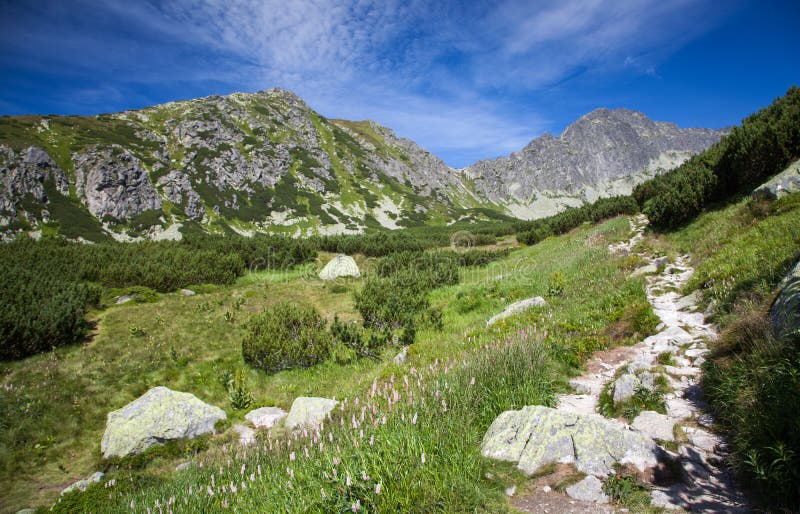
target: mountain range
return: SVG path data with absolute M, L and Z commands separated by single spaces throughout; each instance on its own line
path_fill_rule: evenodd
M 295 236 L 314 233 L 356 233 L 371 229 L 507 218 L 535 219 L 603 197 L 629 193 L 636 184 L 674 167 L 718 141 L 726 131 L 699 128 L 683 129 L 672 123 L 652 121 L 642 113 L 624 109 L 598 109 L 576 120 L 558 136 L 545 134 L 509 156 L 454 169 L 423 148 L 375 122 L 328 119 L 314 111 L 292 91 L 273 89 L 254 93 L 239 93 L 164 104 L 138 110 L 92 116 L 0 116 L 0 230 L 7 239 L 20 232 L 53 233 L 89 240 L 175 239 L 190 230 L 287 233 Z

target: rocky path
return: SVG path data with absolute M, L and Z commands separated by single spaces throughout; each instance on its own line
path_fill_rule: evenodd
M 622 347 L 599 353 L 587 364 L 587 373 L 571 381 L 575 393 L 560 395 L 556 410 L 589 419 L 600 417 L 598 410 L 600 395 L 608 386 L 615 402 L 625 402 L 643 388 L 665 390 L 666 414 L 650 411 L 641 412 L 629 425 L 620 419 L 607 420 L 609 424 L 625 433 L 638 432 L 659 445 L 658 449 L 680 476 L 669 486 L 654 485 L 651 491 L 652 505 L 670 510 L 712 513 L 749 512 L 748 504 L 724 466 L 727 445 L 712 431 L 714 421 L 703 401 L 700 383 L 701 365 L 707 352 L 706 340 L 716 336 L 715 328 L 706 322 L 704 312 L 698 312 L 698 298 L 696 294 L 681 297 L 680 290 L 693 273 L 687 256 L 678 257 L 674 262 L 662 262 L 647 255 L 638 253 L 648 263 L 633 274 L 644 275 L 647 281 L 647 297 L 659 319 L 658 333 L 631 347 Z M 538 494 L 513 501 L 518 508 L 531 512 L 534 506 L 540 512 L 582 512 L 587 506 L 585 499 L 566 490 L 573 499 L 558 507 L 551 495 Z M 647 223 L 645 216 L 636 216 L 631 222 L 632 235 L 629 240 L 610 247 L 613 253 L 636 254 Z M 608 505 L 596 505 L 596 512 L 613 512 Z M 600 491 L 597 497 L 598 504 L 609 500 Z M 545 496 L 549 496 L 547 507 L 541 502 Z M 576 455 L 579 445 L 573 440 Z M 576 457 L 577 468 L 582 467 Z

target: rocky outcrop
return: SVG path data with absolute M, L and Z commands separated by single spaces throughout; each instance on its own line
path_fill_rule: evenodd
M 360 277 L 360 271 L 354 259 L 348 255 L 339 254 L 326 264 L 319 274 L 319 278 L 323 280 L 333 280 L 342 277 Z
M 0 212 L 12 219 L 16 219 L 21 202 L 26 199 L 31 199 L 40 203 L 45 210 L 49 200 L 45 188 L 45 183 L 51 181 L 57 191 L 64 195 L 69 195 L 69 186 L 66 174 L 42 148 L 31 146 L 18 152 L 7 146 L 0 144 Z
M 778 286 L 778 293 L 770 309 L 770 316 L 775 333 L 778 338 L 800 337 L 800 261 L 798 261 L 794 267 L 784 278 Z
M 495 202 L 517 201 L 523 204 L 534 201 L 541 196 L 565 195 L 593 200 L 600 196 L 628 193 L 637 182 L 673 168 L 695 153 L 701 152 L 720 139 L 724 132 L 707 129 L 680 129 L 675 124 L 652 121 L 642 113 L 625 109 L 598 109 L 582 117 L 568 127 L 557 137 L 547 134 L 533 140 L 522 150 L 494 160 L 484 160 L 465 168 L 464 174 L 475 183 L 476 192 Z
M 533 297 L 513 303 L 507 307 L 500 313 L 494 316 L 487 321 L 487 327 L 521 312 L 536 307 L 543 307 L 548 303 L 541 297 Z
M 285 420 L 285 426 L 289 429 L 301 428 L 305 426 L 315 426 L 321 424 L 328 415 L 340 402 L 331 399 L 316 397 L 298 397 L 294 401 L 288 415 Z
M 37 203 L 46 204 L 40 178 L 29 180 L 20 177 L 38 177 L 50 166 L 59 190 L 75 204 L 83 203 L 92 215 L 105 222 L 105 231 L 127 232 L 126 221 L 168 202 L 161 215 L 139 218 L 153 224 L 171 225 L 188 221 L 226 223 L 244 233 L 276 230 L 292 234 L 360 232 L 374 222 L 390 230 L 459 212 L 465 219 L 483 219 L 486 215 L 477 211 L 465 216 L 463 208 L 483 207 L 524 218 L 539 217 L 601 197 L 628 191 L 640 179 L 668 169 L 717 140 L 721 132 L 701 129 L 680 129 L 669 123 L 653 122 L 639 112 L 601 109 L 580 118 L 557 138 L 548 135 L 535 139 L 521 151 L 494 161 L 483 161 L 458 171 L 412 141 L 398 136 L 390 129 L 368 121 L 329 120 L 315 112 L 296 95 L 280 88 L 250 94 L 238 93 L 165 104 L 134 111 L 91 117 L 30 117 L 13 120 L 41 142 L 22 168 L 18 165 L 22 158 L 5 146 L 5 187 L 0 193 L 0 207 L 8 223 L 19 211 L 24 197 L 30 192 L 34 201 L 25 203 L 26 214 L 38 220 L 43 218 Z M 40 148 L 64 144 L 74 151 L 61 165 L 75 174 L 71 193 L 66 174 L 53 168 L 52 159 Z M 157 234 L 137 225 L 136 233 Z M 0 139 L 0 145 L 17 143 Z
M 484 437 L 481 449 L 484 456 L 506 461 L 517 462 L 517 467 L 529 475 L 539 470 L 542 466 L 553 463 L 572 463 L 580 472 L 601 476 L 613 473 L 615 464 L 630 463 L 642 471 L 657 464 L 661 452 L 651 438 L 628 430 L 616 423 L 593 414 L 581 415 L 541 406 L 527 406 L 520 410 L 503 412 L 493 422 Z
M 775 200 L 789 194 L 800 192 L 800 160 L 793 163 L 785 170 L 772 178 L 754 190 L 752 195 L 756 198 L 762 198 L 771 200 Z
M 214 431 L 215 424 L 220 420 L 226 419 L 226 414 L 222 409 L 205 403 L 190 393 L 172 391 L 166 387 L 160 386 L 149 390 L 139 398 L 120 409 L 109 413 L 107 417 L 106 429 L 101 442 L 101 448 L 104 458 L 122 457 L 141 453 L 151 446 L 172 440 L 195 437 Z
M 115 145 L 110 147 L 92 147 L 81 153 L 73 156 L 76 172 L 76 184 L 78 196 L 83 200 L 92 214 L 99 219 L 110 217 L 117 220 L 128 220 L 147 210 L 161 209 L 161 198 L 149 180 L 147 172 L 142 166 L 140 161 L 124 148 Z

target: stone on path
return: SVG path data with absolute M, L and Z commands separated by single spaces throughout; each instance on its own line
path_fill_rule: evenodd
M 572 463 L 580 472 L 602 476 L 613 473 L 615 464 L 631 463 L 642 471 L 656 465 L 661 451 L 651 439 L 636 432 L 627 430 L 620 424 L 593 414 L 585 415 L 573 414 L 542 406 L 527 406 L 520 410 L 503 412 L 493 422 L 484 437 L 482 445 L 482 455 L 505 461 L 517 462 L 520 469 L 529 475 L 535 473 L 542 466 L 553 463 Z
M 300 428 L 304 426 L 315 426 L 321 424 L 329 413 L 337 406 L 339 402 L 331 399 L 316 397 L 298 397 L 294 401 L 285 422 L 285 426 L 290 429 Z
M 76 491 L 84 492 L 90 486 L 94 483 L 98 483 L 104 478 L 105 474 L 102 472 L 95 472 L 89 477 L 78 481 L 67 487 L 60 492 L 62 496 L 71 492 Z
M 543 298 L 538 296 L 531 298 L 525 299 L 514 303 L 505 308 L 502 312 L 489 319 L 486 326 L 490 326 L 499 321 L 523 311 L 535 307 L 544 307 L 547 303 Z
M 276 407 L 263 407 L 251 411 L 245 415 L 245 419 L 251 423 L 256 428 L 260 429 L 273 427 L 289 414 L 285 411 Z
M 163 386 L 159 386 L 149 390 L 139 398 L 120 409 L 109 413 L 107 417 L 106 429 L 101 442 L 101 448 L 104 458 L 119 457 L 141 453 L 152 445 L 183 438 L 193 438 L 206 433 L 213 432 L 216 422 L 226 418 L 226 413 L 221 409 L 203 402 L 190 393 L 173 391 Z
M 603 491 L 603 484 L 596 476 L 589 475 L 580 481 L 566 488 L 567 495 L 574 499 L 582 501 L 590 501 L 601 504 L 609 503 L 609 497 Z
M 654 411 L 643 411 L 635 418 L 631 424 L 632 428 L 654 439 L 666 441 L 673 441 L 675 440 L 673 431 L 676 423 L 676 420 Z
M 633 278 L 649 274 L 657 273 L 658 269 L 655 264 L 648 264 L 637 269 L 630 274 L 630 278 Z
M 636 388 L 640 386 L 641 382 L 635 375 L 628 373 L 621 376 L 615 381 L 612 387 L 612 392 L 613 400 L 615 404 L 624 402 L 630 399 L 634 396 Z

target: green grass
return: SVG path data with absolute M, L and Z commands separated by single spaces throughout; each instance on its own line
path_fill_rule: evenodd
M 665 251 L 679 252 L 692 251 L 697 270 L 685 290 L 702 287 L 706 297 L 715 302 L 719 313 L 716 318 L 723 328 L 721 335 L 711 346 L 712 351 L 703 369 L 705 393 L 715 411 L 719 427 L 725 432 L 731 445 L 731 464 L 754 494 L 757 506 L 767 511 L 796 511 L 800 506 L 800 438 L 800 378 L 799 341 L 775 341 L 767 314 L 775 286 L 800 256 L 800 194 L 794 194 L 773 202 L 754 201 L 743 199 L 700 216 L 679 231 L 666 234 L 655 243 Z
M 427 384 L 439 384 L 441 397 L 420 407 L 419 418 L 427 420 L 410 429 L 402 420 L 403 411 L 394 410 L 387 425 L 373 430 L 381 448 L 353 450 L 343 456 L 339 472 L 349 471 L 354 481 L 363 470 L 374 479 L 381 478 L 385 492 L 376 500 L 373 481 L 361 493 L 362 505 L 373 501 L 389 510 L 507 510 L 502 489 L 520 477 L 508 470 L 492 474 L 501 481 L 484 479 L 486 470 L 504 466 L 480 458 L 477 443 L 490 422 L 500 411 L 530 403 L 548 403 L 556 390 L 566 390 L 568 374 L 577 373 L 588 342 L 616 345 L 606 330 L 622 318 L 626 306 L 644 301 L 643 281 L 627 281 L 617 259 L 608 257 L 606 244 L 627 236 L 627 220 L 620 218 L 519 250 L 482 268 L 462 268 L 460 284 L 433 290 L 430 303 L 443 312 L 444 331 L 421 327 L 408 356 Z M 286 409 L 296 396 L 311 395 L 363 400 L 376 378 L 383 388 L 394 374 L 396 386 L 409 371 L 390 362 L 397 348 L 386 348 L 381 363 L 367 358 L 342 362 L 328 361 L 314 367 L 269 375 L 246 367 L 241 356 L 242 321 L 279 300 L 300 301 L 314 306 L 328 318 L 359 319 L 353 308 L 351 291 L 361 286 L 359 280 L 346 281 L 338 288 L 315 279 L 312 268 L 285 272 L 261 272 L 244 275 L 233 286 L 220 286 L 192 297 L 166 293 L 153 303 L 118 305 L 91 315 L 97 326 L 90 342 L 2 365 L 2 382 L 9 390 L 0 400 L 7 425 L 0 436 L 0 476 L 6 486 L 0 494 L 4 511 L 53 502 L 61 487 L 106 466 L 100 459 L 99 446 L 107 412 L 119 408 L 157 384 L 189 392 L 226 410 L 232 423 L 240 422 L 245 411 L 233 409 L 222 378 L 224 372 L 247 368 L 246 381 L 257 405 L 276 405 Z M 334 508 L 321 502 L 320 486 L 333 495 L 337 487 L 320 477 L 333 461 L 313 459 L 295 469 L 294 491 L 276 489 L 286 481 L 285 450 L 237 456 L 251 471 L 261 463 L 262 481 L 236 500 L 254 507 L 267 489 L 275 511 L 291 504 L 313 511 Z M 129 493 L 139 506 L 183 492 L 191 484 L 206 486 L 210 469 L 194 469 L 175 475 L 170 471 L 181 459 L 163 456 L 136 472 L 124 502 L 97 508 L 113 510 L 130 503 Z M 485 321 L 515 299 L 543 295 L 550 304 L 485 329 Z M 456 296 L 474 290 L 493 291 L 478 306 L 466 313 L 458 311 Z M 231 456 L 220 452 L 229 435 L 213 437 L 205 460 L 224 463 Z M 558 296 L 548 296 L 549 277 L 556 272 L 563 274 L 564 291 Z M 129 471 L 110 468 L 109 479 L 130 480 Z M 475 398 L 468 383 L 474 375 L 481 398 Z M 426 467 L 417 466 L 423 447 L 429 460 Z M 442 398 L 448 403 L 448 413 L 439 413 Z M 369 270 L 369 260 L 359 257 L 359 264 Z M 191 503 L 193 509 L 203 509 L 203 503 Z M 334 436 L 348 440 L 343 430 Z M 428 369 L 439 359 L 435 372 Z

